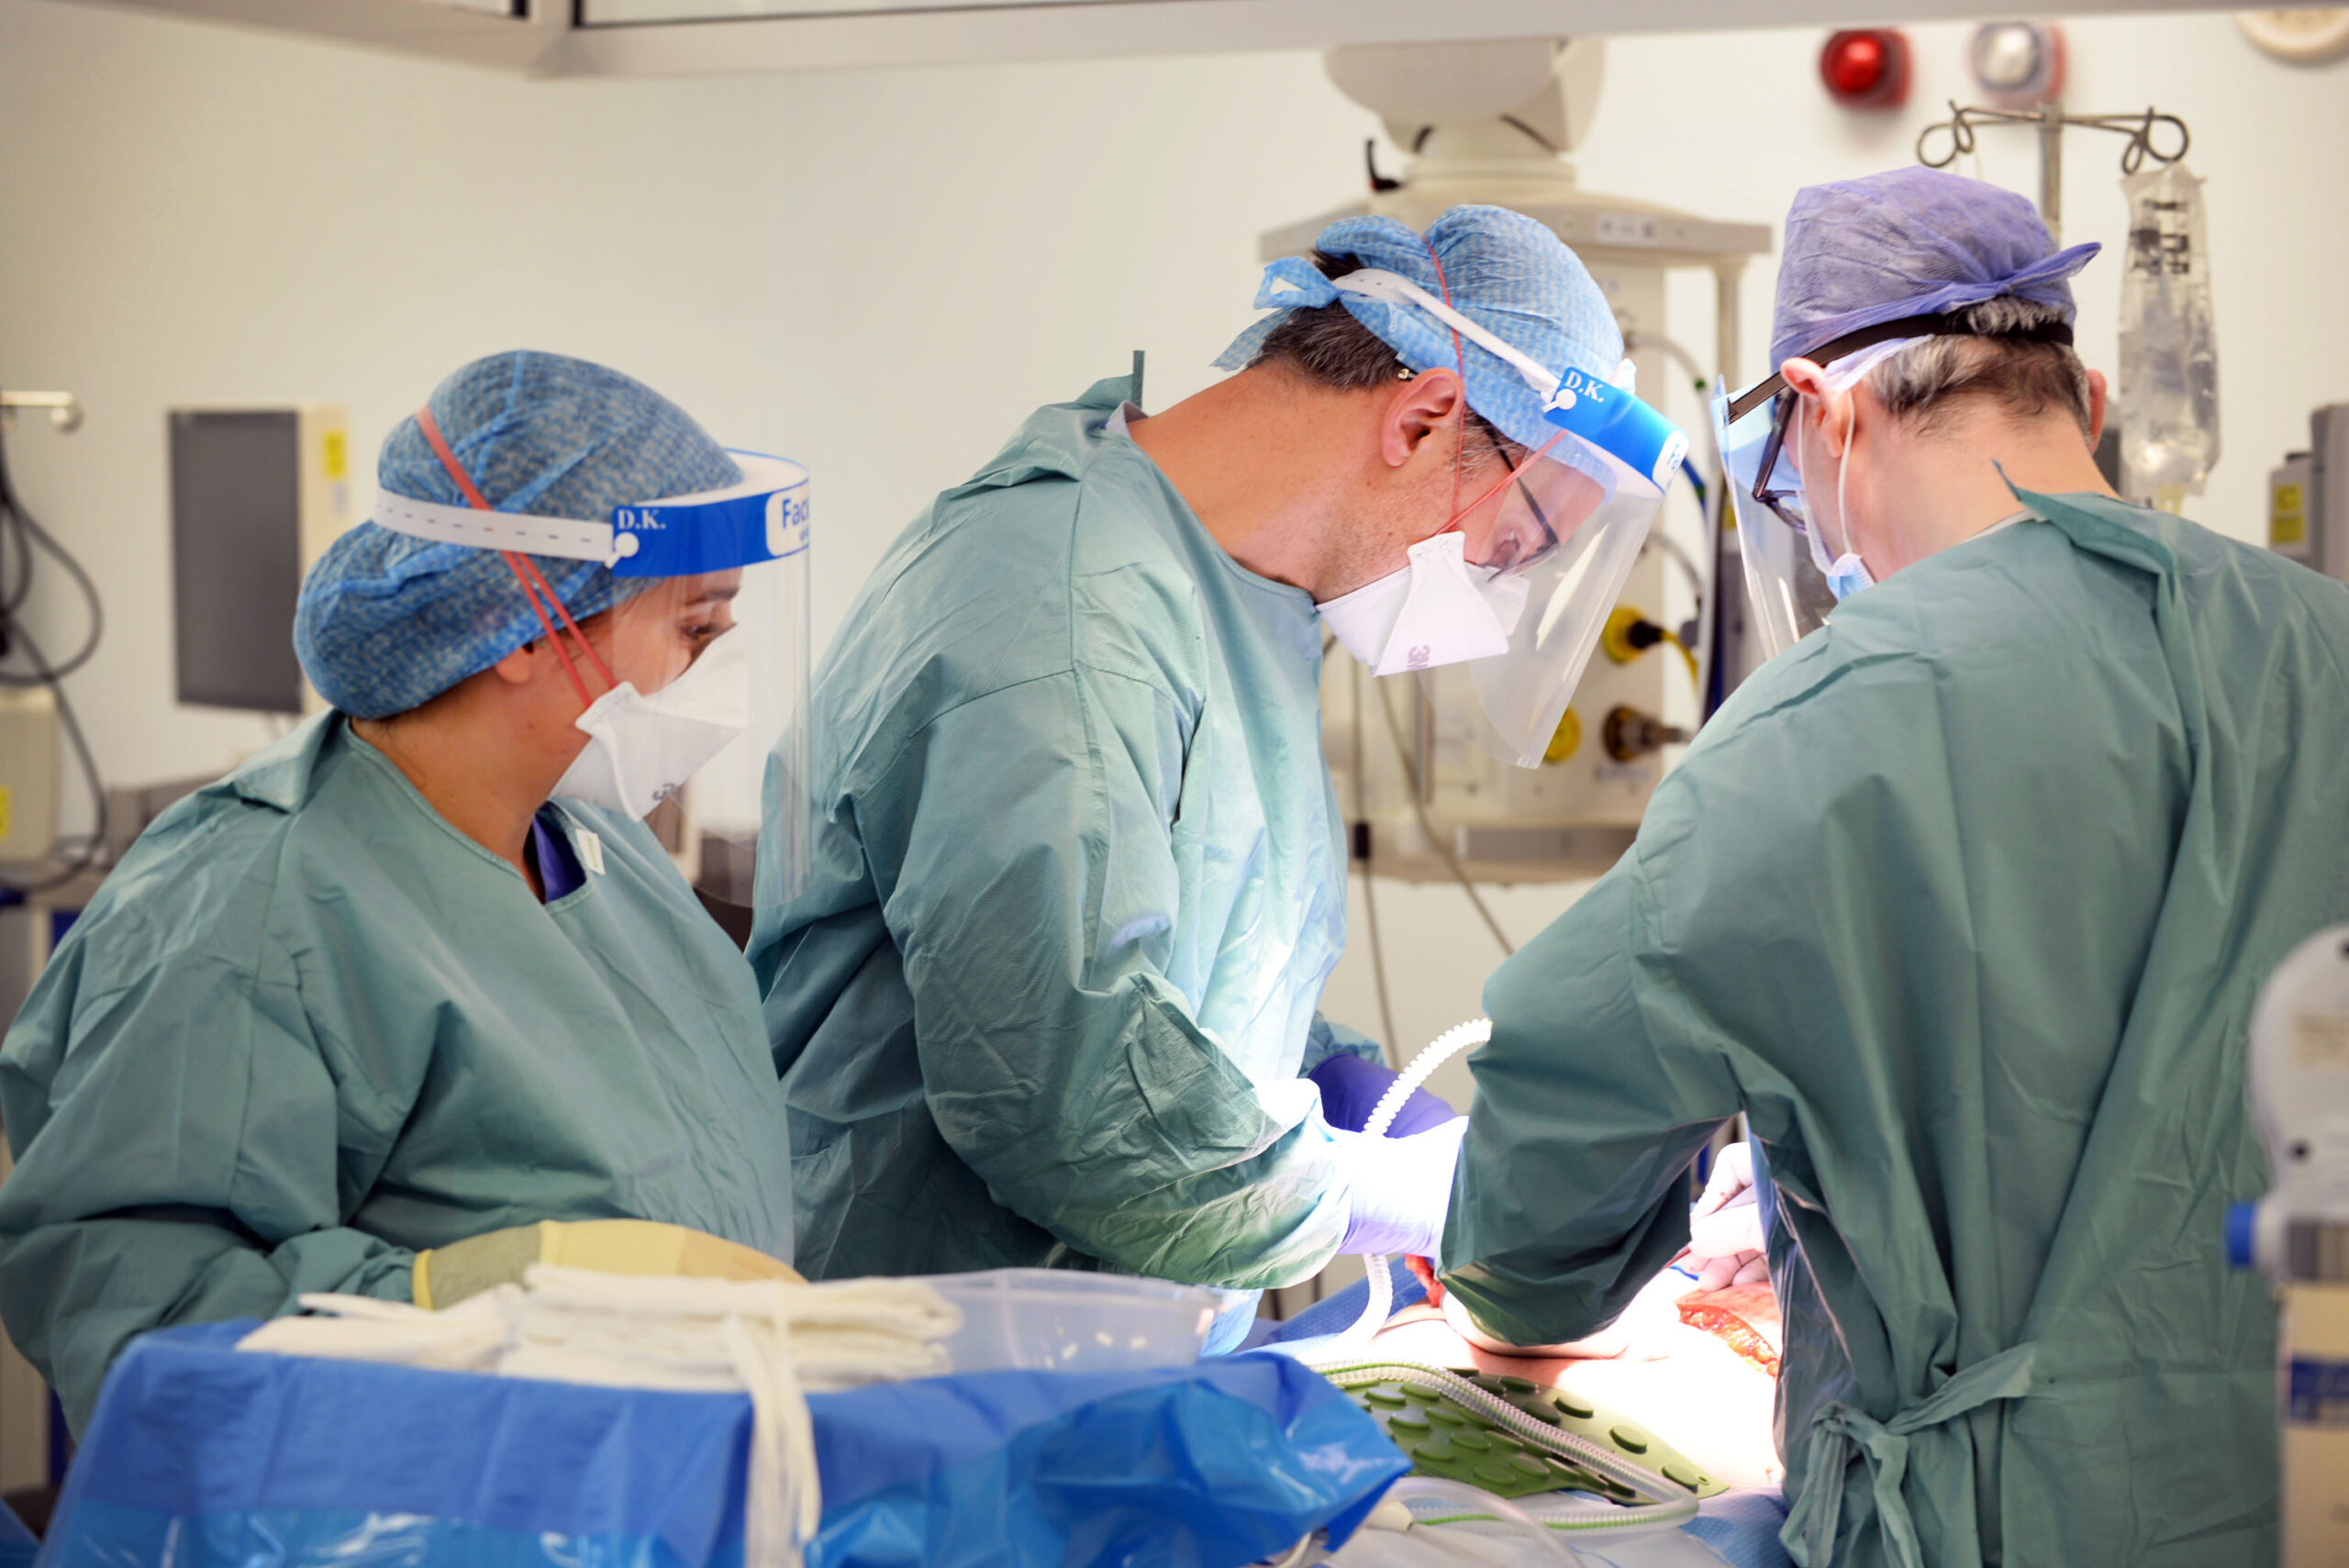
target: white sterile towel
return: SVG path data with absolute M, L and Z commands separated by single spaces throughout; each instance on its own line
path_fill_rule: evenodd
M 526 1287 L 499 1286 L 440 1312 L 361 1296 L 317 1294 L 300 1297 L 307 1316 L 278 1318 L 246 1335 L 239 1349 L 607 1385 L 749 1393 L 754 1412 L 745 1553 L 746 1568 L 796 1568 L 821 1518 L 820 1490 L 804 1390 L 824 1392 L 942 1373 L 952 1369 L 942 1342 L 961 1329 L 961 1311 L 918 1280 L 870 1279 L 816 1284 L 622 1275 L 539 1263 L 526 1271 Z

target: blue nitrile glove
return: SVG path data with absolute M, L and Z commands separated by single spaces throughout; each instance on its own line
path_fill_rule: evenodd
M 1352 1254 L 1433 1255 L 1439 1251 L 1453 1188 L 1453 1175 L 1467 1123 L 1466 1117 L 1456 1117 L 1433 1129 L 1407 1137 L 1373 1139 L 1353 1133 L 1332 1132 L 1347 1149 L 1352 1173 L 1353 1210 L 1340 1252 Z
M 1401 1074 L 1379 1063 L 1348 1052 L 1330 1055 L 1306 1075 L 1319 1091 L 1326 1123 L 1333 1129 L 1361 1132 L 1382 1097 Z M 1386 1129 L 1386 1137 L 1406 1137 L 1437 1127 L 1459 1115 L 1449 1104 L 1421 1086 L 1409 1095 Z

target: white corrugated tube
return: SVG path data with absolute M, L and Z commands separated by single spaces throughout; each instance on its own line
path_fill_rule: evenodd
M 1380 1099 L 1362 1129 L 1365 1139 L 1383 1139 L 1407 1101 L 1445 1062 L 1464 1049 L 1488 1042 L 1492 1027 L 1490 1018 L 1481 1017 L 1453 1027 L 1426 1046 L 1414 1058 Z M 1391 1259 L 1384 1254 L 1364 1257 L 1368 1297 L 1363 1314 L 1324 1353 L 1352 1352 L 1375 1335 L 1392 1312 Z

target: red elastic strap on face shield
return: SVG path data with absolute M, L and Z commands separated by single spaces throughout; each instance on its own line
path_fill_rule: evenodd
M 1449 328 L 1454 343 L 1456 364 L 1461 384 L 1460 434 L 1456 446 L 1451 521 L 1435 532 L 1464 531 L 1464 518 L 1519 480 L 1533 462 L 1543 457 L 1564 439 L 1564 429 L 1538 450 L 1531 452 L 1464 509 L 1460 504 L 1460 492 L 1464 472 L 1465 423 L 1468 412 L 1465 389 L 1464 345 L 1457 327 Z M 1447 277 L 1434 245 L 1423 238 L 1437 275 L 1439 290 L 1447 307 L 1457 309 L 1449 293 Z
M 518 551 L 498 552 L 517 579 L 584 706 L 594 701 L 549 613 L 549 606 L 578 644 L 578 649 L 610 689 L 618 684 L 531 559 Z M 473 508 L 487 511 L 494 510 L 453 453 L 427 405 L 415 414 L 419 429 L 447 473 Z
M 1438 534 L 1461 528 L 1464 511 L 1458 504 L 1464 466 L 1464 446 L 1467 409 L 1465 392 L 1464 345 L 1455 326 L 1450 328 L 1455 349 L 1456 369 L 1460 383 L 1460 403 L 1459 433 L 1456 444 L 1452 504 L 1452 519 Z M 1456 308 L 1449 293 L 1447 277 L 1433 242 L 1423 238 L 1439 282 L 1439 290 L 1447 307 Z

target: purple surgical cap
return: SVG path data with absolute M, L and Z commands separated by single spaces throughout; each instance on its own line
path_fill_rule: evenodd
M 1798 193 L 1788 215 L 1774 316 L 1769 371 L 1858 329 L 1910 317 L 1940 314 L 2007 295 L 2058 308 L 2068 323 L 2076 311 L 2068 281 L 2101 248 L 2092 242 L 2060 250 L 2029 200 L 2003 188 L 1937 170 L 1909 167 L 1854 180 L 1809 186 Z

